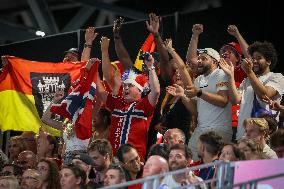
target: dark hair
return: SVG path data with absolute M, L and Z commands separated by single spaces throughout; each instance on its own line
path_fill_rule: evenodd
M 126 143 L 128 144 L 124 144 L 119 147 L 117 152 L 116 156 L 119 161 L 124 163 L 123 156 L 124 154 L 128 152 L 132 149 L 136 149 L 135 148 L 133 145 Z
M 121 180 L 124 179 L 126 180 L 126 174 L 124 169 L 118 164 L 112 164 L 108 167 L 107 171 L 112 169 L 120 171 L 119 172 L 119 177 Z
M 213 131 L 208 131 L 210 132 L 206 132 L 201 135 L 200 135 L 199 139 L 205 146 L 205 150 L 209 153 L 213 155 L 219 155 L 222 149 L 224 144 L 223 141 L 222 137 L 218 135 L 218 134 Z
M 48 184 L 46 188 L 49 189 L 61 189 L 59 173 L 57 165 L 54 161 L 48 158 L 44 158 L 39 161 L 40 162 L 38 163 L 43 162 L 47 163 L 49 168 L 48 173 L 47 180 Z
M 106 156 L 108 154 L 110 158 L 111 161 L 113 157 L 112 151 L 112 147 L 109 141 L 105 139 L 97 139 L 95 140 L 90 144 L 88 148 L 88 152 L 93 151 L 98 151 L 101 155 Z
M 23 170 L 22 167 L 19 166 L 13 163 L 7 163 L 9 164 L 5 164 L 3 167 L 3 168 L 7 166 L 9 166 L 13 167 L 14 176 L 21 176 L 23 174 Z
M 233 150 L 233 152 L 235 156 L 238 160 L 244 160 L 244 156 L 240 150 L 235 144 L 231 143 L 225 143 L 222 149 L 226 146 L 231 146 Z M 220 157 L 220 154 L 219 155 Z
M 76 178 L 81 178 L 80 188 L 81 187 L 83 189 L 87 188 L 86 187 L 86 180 L 87 176 L 85 171 L 80 167 L 72 164 L 71 164 L 67 166 L 62 166 L 64 167 L 60 170 L 65 169 L 70 169 L 73 173 Z
M 56 138 L 56 137 L 53 136 L 49 134 L 47 135 L 47 139 L 50 145 L 53 145 L 52 155 L 59 153 L 58 152 L 58 142 Z
M 271 71 L 275 66 L 278 60 L 278 56 L 277 52 L 272 43 L 266 41 L 262 42 L 256 41 L 248 47 L 248 51 L 250 55 L 253 55 L 254 52 L 258 52 L 262 54 L 265 58 L 267 61 L 271 61 L 270 67 Z
M 149 152 L 147 156 L 147 160 L 150 156 L 157 155 L 158 155 L 166 159 L 167 161 L 169 158 L 169 151 L 167 147 L 164 143 L 160 143 L 162 144 L 153 144 L 150 148 Z
M 104 124 L 107 126 L 111 124 L 111 111 L 106 108 L 101 108 L 99 111 L 99 115 L 100 113 L 103 119 Z
M 268 122 L 269 129 L 269 133 L 268 134 L 270 135 L 275 132 L 278 128 L 278 124 L 277 120 L 273 117 L 267 115 L 262 117 Z
M 272 148 L 280 147 L 284 147 L 284 129 L 280 129 L 278 130 L 271 135 L 270 143 Z
M 192 153 L 190 149 L 189 149 L 187 145 L 181 144 L 174 144 L 172 147 L 171 145 L 170 152 L 173 150 L 180 150 L 184 151 L 185 155 L 185 156 L 187 160 L 192 159 Z

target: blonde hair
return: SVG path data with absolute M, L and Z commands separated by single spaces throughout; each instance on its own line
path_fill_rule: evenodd
M 244 127 L 251 126 L 249 125 L 254 125 L 259 126 L 261 132 L 262 131 L 267 131 L 269 130 L 269 126 L 267 121 L 263 118 L 248 118 L 246 119 L 245 119 L 243 123 Z
M 7 189 L 20 189 L 19 183 L 15 176 L 11 176 L 13 175 L 9 176 L 6 176 L 0 177 L 0 180 L 5 180 L 3 179 L 7 180 L 8 184 L 9 184 Z

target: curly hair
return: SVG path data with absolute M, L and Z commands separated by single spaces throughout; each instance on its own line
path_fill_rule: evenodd
M 262 54 L 265 58 L 266 60 L 271 62 L 271 64 L 269 66 L 271 70 L 274 68 L 277 63 L 278 59 L 278 55 L 277 52 L 272 43 L 266 41 L 262 42 L 256 41 L 248 47 L 248 51 L 250 55 L 253 55 L 254 52 L 258 52 Z
M 43 162 L 47 163 L 49 168 L 48 173 L 47 180 L 48 184 L 46 188 L 49 189 L 61 189 L 59 173 L 57 165 L 54 161 L 48 158 L 44 158 L 39 161 L 39 162 Z

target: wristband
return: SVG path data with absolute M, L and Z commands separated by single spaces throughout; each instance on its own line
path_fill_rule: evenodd
M 202 90 L 200 88 L 196 95 L 197 97 L 201 97 L 202 93 Z
M 90 45 L 86 43 L 84 43 L 84 48 L 92 48 L 92 45 Z

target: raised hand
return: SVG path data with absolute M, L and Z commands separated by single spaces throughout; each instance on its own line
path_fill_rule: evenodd
M 154 59 L 152 55 L 150 53 L 149 56 L 148 61 L 146 58 L 144 61 L 145 65 L 149 68 L 153 67 L 154 65 Z
M 270 109 L 277 111 L 279 111 L 284 108 L 284 107 L 280 105 L 281 104 L 277 102 L 272 100 L 266 95 L 265 96 L 262 100 L 263 101 L 269 105 Z
M 116 69 L 114 73 L 114 86 L 118 89 L 119 89 L 122 83 L 121 74 L 119 69 Z
M 100 43 L 101 45 L 101 51 L 103 52 L 108 50 L 109 49 L 109 45 L 110 39 L 106 37 L 102 36 L 101 39 Z
M 194 86 L 187 86 L 185 90 L 185 92 L 184 92 L 187 97 L 192 98 L 196 96 L 198 91 L 200 91 Z
M 170 38 L 168 39 L 167 39 L 164 41 L 165 47 L 167 50 L 175 50 L 172 45 L 172 39 Z
M 64 96 L 64 91 L 62 90 L 58 90 L 57 92 L 56 90 L 54 97 L 52 101 L 55 103 L 58 103 Z
M 236 37 L 240 34 L 238 30 L 237 26 L 233 25 L 229 25 L 227 30 L 229 34 Z
M 85 40 L 86 44 L 91 45 L 92 45 L 93 42 L 96 37 L 97 37 L 98 34 L 95 30 L 97 29 L 94 27 L 89 27 L 86 29 L 85 36 Z
M 162 123 L 158 123 L 158 124 L 154 126 L 155 130 L 162 134 L 164 134 L 167 130 L 168 128 L 162 125 Z
M 180 86 L 176 84 L 173 84 L 173 86 L 170 86 L 166 87 L 166 91 L 170 94 L 176 97 L 180 97 L 184 96 L 184 89 Z
M 251 58 L 246 58 L 242 60 L 241 67 L 247 75 L 253 72 L 253 63 Z
M 233 62 L 228 61 L 230 62 L 227 61 L 223 58 L 221 58 L 219 64 L 219 65 L 221 68 L 228 76 L 233 77 L 234 75 L 234 67 L 232 63 Z
M 196 35 L 200 35 L 203 31 L 203 25 L 201 24 L 194 24 L 192 28 L 192 33 Z
M 121 17 L 120 17 L 114 21 L 113 31 L 114 35 L 115 36 L 119 36 L 120 31 L 122 26 L 122 24 L 124 21 L 125 20 Z
M 159 16 L 155 15 L 157 14 L 151 13 L 149 15 L 149 21 L 150 22 L 146 21 L 146 24 L 148 31 L 154 34 L 158 34 L 159 32 L 159 22 L 160 20 Z

